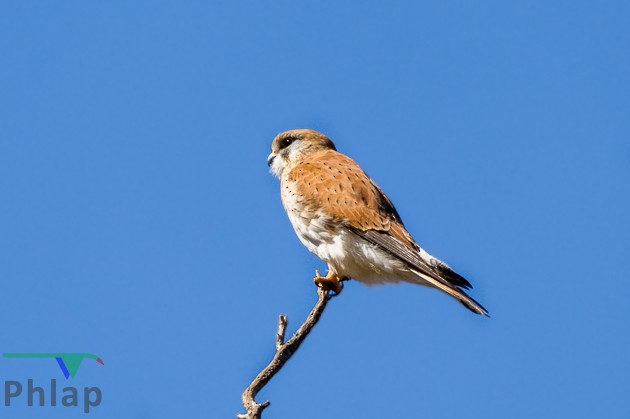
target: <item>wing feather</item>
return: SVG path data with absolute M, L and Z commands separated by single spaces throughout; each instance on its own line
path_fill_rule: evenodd
M 401 218 L 391 201 L 385 194 L 352 159 L 333 150 L 326 150 L 293 167 L 287 176 L 287 180 L 293 184 L 305 199 L 304 207 L 319 208 L 336 222 L 345 223 L 355 234 L 407 263 L 411 269 L 432 285 L 457 298 L 472 311 L 487 315 L 487 311 L 478 303 L 462 290 L 472 288 L 471 284 L 445 264 L 422 250 L 405 228 Z

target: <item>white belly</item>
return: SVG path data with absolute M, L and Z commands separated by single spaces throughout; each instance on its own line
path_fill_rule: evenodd
M 329 268 L 339 276 L 353 278 L 367 284 L 374 284 L 404 280 L 410 273 L 405 267 L 403 262 L 356 235 L 345 227 L 334 222 L 325 216 L 316 213 L 293 210 L 287 208 L 289 218 L 301 242 L 313 253 L 328 264 Z

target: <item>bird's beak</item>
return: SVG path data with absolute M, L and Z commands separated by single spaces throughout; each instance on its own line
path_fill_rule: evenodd
M 276 157 L 276 155 L 275 153 L 271 153 L 268 157 L 267 162 L 268 166 L 271 166 L 273 162 L 273 161 Z

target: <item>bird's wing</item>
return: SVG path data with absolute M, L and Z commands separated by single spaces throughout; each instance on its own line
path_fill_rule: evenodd
M 300 196 L 305 197 L 304 205 L 320 209 L 335 221 L 360 230 L 372 230 L 389 232 L 392 228 L 392 224 L 402 224 L 400 217 L 391 202 L 363 171 L 358 164 L 348 157 L 333 150 L 327 150 L 298 163 L 288 174 L 286 181 L 291 183 Z M 412 248 L 418 247 L 404 228 L 390 231 L 401 241 Z
M 471 284 L 445 264 L 422 250 L 407 231 L 395 207 L 385 194 L 351 158 L 333 150 L 327 150 L 299 163 L 291 169 L 286 178 L 303 198 L 305 207 L 318 208 L 333 220 L 347 225 L 354 233 L 409 264 L 416 271 L 433 279 L 431 283 L 437 283 L 436 287 L 462 288 L 466 289 L 471 288 Z

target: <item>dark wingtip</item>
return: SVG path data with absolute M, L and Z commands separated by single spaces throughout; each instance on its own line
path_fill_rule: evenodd
M 444 277 L 455 286 L 468 290 L 473 288 L 472 284 L 466 279 L 462 276 L 455 272 L 451 269 L 440 266 L 439 269 Z

